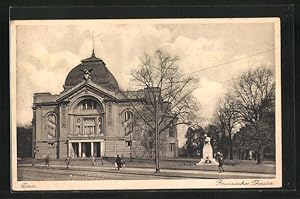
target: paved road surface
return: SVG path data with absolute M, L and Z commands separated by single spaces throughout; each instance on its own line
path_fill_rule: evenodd
M 76 170 L 72 169 L 68 170 L 55 168 L 48 168 L 50 169 L 42 168 L 38 168 L 24 167 L 19 170 L 18 171 L 18 180 L 36 181 L 43 180 L 52 181 L 57 180 L 55 181 L 70 180 L 103 180 L 107 179 L 120 180 L 124 179 L 129 180 L 137 180 L 142 178 L 145 179 L 162 179 L 167 178 L 169 177 L 158 176 L 142 175 L 142 176 L 138 174 L 129 174 L 125 173 L 122 171 L 117 171 L 115 170 L 102 172 L 96 171 L 88 171 Z
M 194 179 L 196 178 L 199 179 L 240 178 L 273 178 L 276 176 L 273 174 L 249 173 L 243 172 L 229 172 L 219 173 L 216 171 L 190 170 L 184 170 L 162 169 L 159 174 L 155 174 L 154 171 L 156 169 L 146 168 L 125 168 L 120 170 L 110 167 L 103 167 L 71 166 L 68 171 L 63 165 L 53 165 L 48 169 L 43 166 L 32 167 L 29 165 L 18 165 L 18 180 L 31 180 L 36 181 L 45 180 L 50 181 L 55 180 L 59 181 L 64 180 L 131 180 L 164 179 L 189 179 L 187 178 Z

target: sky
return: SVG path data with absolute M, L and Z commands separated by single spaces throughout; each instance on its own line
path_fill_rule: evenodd
M 130 72 L 139 65 L 139 59 L 145 52 L 150 54 L 156 49 L 162 49 L 171 55 L 180 57 L 179 66 L 183 74 L 193 75 L 199 79 L 198 87 L 193 93 L 201 105 L 201 116 L 207 121 L 212 119 L 218 101 L 226 92 L 232 80 L 251 68 L 265 66 L 274 70 L 275 58 L 275 37 L 274 24 L 272 20 L 259 21 L 249 20 L 222 19 L 203 20 L 199 19 L 187 20 L 171 20 L 123 20 L 57 21 L 35 21 L 16 24 L 16 78 L 17 100 L 17 125 L 25 125 L 30 124 L 32 117 L 32 110 L 33 94 L 37 92 L 49 92 L 53 94 L 59 94 L 63 89 L 63 85 L 66 77 L 72 68 L 79 64 L 81 60 L 90 56 L 94 45 L 95 54 L 105 62 L 107 67 L 115 77 L 122 89 L 129 89 Z M 186 127 L 180 127 L 178 131 L 179 145 L 183 145 Z

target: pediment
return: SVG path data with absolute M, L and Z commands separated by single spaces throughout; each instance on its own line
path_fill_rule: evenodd
M 79 84 L 68 90 L 61 93 L 57 101 L 59 102 L 66 101 L 71 101 L 78 97 L 79 96 L 85 96 L 89 95 L 93 96 L 97 96 L 98 99 L 102 101 L 105 99 L 116 100 L 116 93 L 115 91 L 111 91 L 107 89 L 92 82 L 83 82 Z

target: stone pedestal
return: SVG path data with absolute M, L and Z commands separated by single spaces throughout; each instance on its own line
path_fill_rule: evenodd
M 210 137 L 205 136 L 205 142 L 204 146 L 202 150 L 203 158 L 195 165 L 218 165 L 218 163 L 213 157 L 213 152 L 212 147 L 210 143 Z

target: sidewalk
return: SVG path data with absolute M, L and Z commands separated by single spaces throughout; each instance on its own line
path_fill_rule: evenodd
M 160 173 L 155 173 L 155 167 L 151 168 L 146 168 L 128 167 L 117 170 L 114 165 L 96 166 L 77 166 L 72 165 L 69 167 L 69 171 L 76 171 L 97 172 L 116 173 L 116 172 L 124 174 L 147 175 L 154 175 L 170 177 L 187 178 L 202 178 L 200 179 L 207 178 L 275 178 L 275 174 L 248 173 L 246 172 L 232 172 L 230 171 L 222 173 L 218 173 L 218 170 L 211 171 L 205 170 L 193 170 L 171 169 L 160 169 Z M 49 169 L 53 169 L 66 170 L 66 165 L 50 165 Z M 36 164 L 33 168 L 42 169 L 46 169 L 45 164 Z M 18 164 L 19 167 L 32 167 L 32 164 Z

